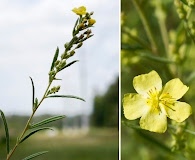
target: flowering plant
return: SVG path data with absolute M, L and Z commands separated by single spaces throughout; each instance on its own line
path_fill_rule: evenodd
M 194 107 L 195 103 L 194 98 L 195 80 L 194 63 L 195 26 L 194 15 L 195 0 L 176 0 L 172 1 L 168 0 L 130 0 L 122 0 L 121 25 L 121 77 L 122 105 L 121 109 L 122 133 L 122 157 L 128 159 L 130 155 L 132 159 L 138 159 L 194 159 L 195 155 L 195 149 Z M 135 148 L 140 151 L 135 153 Z M 129 155 L 127 157 L 127 147 Z
M 62 95 L 56 94 L 60 91 L 60 86 L 55 86 L 54 87 L 53 82 L 57 80 L 60 80 L 57 76 L 59 72 L 66 69 L 71 66 L 78 61 L 76 60 L 69 62 L 68 62 L 71 57 L 76 53 L 76 50 L 82 46 L 84 41 L 88 39 L 93 36 L 92 32 L 90 28 L 92 27 L 95 22 L 95 20 L 91 18 L 93 14 L 93 12 L 89 13 L 84 6 L 78 8 L 74 8 L 72 11 L 78 15 L 79 15 L 78 19 L 76 21 L 72 31 L 72 39 L 64 45 L 65 50 L 64 51 L 60 56 L 59 54 L 59 50 L 58 46 L 57 48 L 52 61 L 48 76 L 48 84 L 42 98 L 37 98 L 35 95 L 35 88 L 33 80 L 30 76 L 30 78 L 32 86 L 32 113 L 25 125 L 23 130 L 20 135 L 19 135 L 15 144 L 11 150 L 10 146 L 10 142 L 9 129 L 6 119 L 6 118 L 2 110 L 0 110 L 0 114 L 3 121 L 6 137 L 6 146 L 7 156 L 6 160 L 10 160 L 14 155 L 15 152 L 19 145 L 20 145 L 25 141 L 36 133 L 40 131 L 47 130 L 52 130 L 51 128 L 47 127 L 41 127 L 44 125 L 64 118 L 65 116 L 63 115 L 55 116 L 44 119 L 42 121 L 34 123 L 33 118 L 38 109 L 41 105 L 43 101 L 49 98 L 71 98 L 78 99 L 83 101 L 85 100 L 81 98 L 73 95 Z M 42 151 L 33 154 L 23 159 L 24 160 L 29 160 L 42 155 L 48 152 L 49 151 Z

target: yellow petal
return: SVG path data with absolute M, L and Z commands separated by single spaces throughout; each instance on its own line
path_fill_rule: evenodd
M 133 81 L 133 85 L 135 89 L 137 92 L 138 93 L 142 95 L 147 96 L 147 92 L 152 89 L 157 89 L 155 90 L 160 91 L 162 88 L 162 81 L 160 77 L 156 71 L 152 71 L 147 74 L 144 74 L 134 77 Z
M 176 78 L 174 79 L 173 79 L 167 82 L 164 87 L 162 92 L 162 96 L 163 94 L 167 94 L 167 93 L 173 98 L 176 100 L 180 99 L 188 90 L 190 88 L 188 87 L 181 82 L 180 79 Z
M 174 120 L 178 122 L 181 122 L 188 118 L 192 113 L 192 109 L 190 105 L 184 102 L 177 102 L 172 106 L 170 107 L 172 108 L 165 107 L 167 114 L 167 115 L 169 118 Z
M 91 26 L 96 23 L 96 20 L 94 19 L 89 19 L 88 22 L 89 25 Z
M 125 119 L 126 118 L 130 120 L 133 120 L 139 118 L 148 110 L 148 106 L 146 105 L 146 101 L 141 95 L 137 94 L 133 94 L 129 93 L 131 94 L 125 94 L 123 100 L 123 106 Z
M 84 6 L 82 6 L 78 8 L 73 8 L 72 11 L 78 15 L 85 15 L 86 13 L 86 7 Z
M 148 130 L 152 132 L 163 133 L 166 131 L 167 127 L 167 118 L 165 114 L 161 112 L 156 112 L 156 110 L 150 110 L 150 111 L 141 117 L 140 122 L 140 127 L 143 129 Z

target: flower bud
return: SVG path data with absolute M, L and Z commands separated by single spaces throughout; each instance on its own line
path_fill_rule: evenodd
M 96 23 L 96 20 L 94 19 L 89 19 L 88 21 L 88 25 L 91 26 Z
M 95 13 L 93 12 L 88 13 L 91 15 L 92 15 Z
M 75 52 L 73 49 L 70 53 L 70 56 L 72 56 L 76 53 Z
M 77 27 L 78 30 L 82 30 L 85 26 L 83 23 L 80 23 Z
M 68 42 L 64 44 L 65 49 L 66 48 L 70 45 L 69 44 Z
M 80 43 L 79 43 L 75 49 L 81 48 L 80 47 L 84 44 L 82 42 Z
M 84 35 L 82 33 L 79 37 L 79 41 L 80 40 L 84 38 Z
M 63 59 L 60 64 L 63 68 L 66 64 L 66 61 L 67 60 Z
M 58 59 L 55 63 L 55 66 L 57 66 L 60 62 Z

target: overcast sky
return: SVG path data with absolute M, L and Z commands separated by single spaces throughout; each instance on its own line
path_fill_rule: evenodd
M 80 60 L 57 76 L 64 81 L 58 81 L 55 85 L 61 85 L 61 90 L 59 94 L 75 95 L 84 98 L 87 102 L 81 102 L 74 99 L 48 99 L 44 101 L 42 105 L 38 110 L 38 114 L 46 113 L 63 114 L 70 116 L 77 114 L 90 114 L 92 111 L 93 98 L 96 94 L 104 93 L 109 85 L 115 80 L 119 73 L 119 2 L 116 0 L 106 0 L 102 1 L 98 0 L 48 0 L 0 0 L 0 85 L 0 108 L 7 114 L 31 114 L 31 98 L 32 91 L 29 76 L 33 77 L 36 93 L 36 97 L 40 99 L 47 86 L 48 80 L 48 73 L 53 56 L 58 45 L 61 54 L 64 50 L 63 44 L 70 40 L 73 26 L 77 17 L 71 10 L 75 7 L 83 5 L 87 7 L 87 11 L 94 11 L 93 17 L 97 22 L 92 30 L 94 36 L 86 41 L 81 49 L 78 50 L 76 54 L 71 60 Z

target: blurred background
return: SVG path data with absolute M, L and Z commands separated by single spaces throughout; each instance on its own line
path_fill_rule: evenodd
M 71 60 L 80 60 L 57 76 L 63 80 L 56 83 L 56 85 L 61 85 L 61 90 L 59 94 L 72 95 L 78 96 L 84 98 L 86 102 L 82 102 L 74 99 L 47 99 L 38 110 L 34 120 L 35 122 L 53 115 L 66 115 L 65 119 L 52 124 L 56 129 L 52 132 L 43 132 L 38 134 L 27 141 L 18 150 L 15 155 L 15 159 L 21 159 L 32 153 L 44 150 L 49 150 L 50 152 L 42 157 L 45 159 L 55 159 L 62 160 L 66 159 L 77 160 L 83 159 L 90 160 L 96 156 L 95 160 L 102 159 L 100 160 L 118 159 L 118 90 L 119 58 L 119 2 L 106 0 L 104 1 L 93 0 L 93 1 L 88 0 L 78 1 L 80 0 L 64 1 L 44 0 L 40 1 L 36 0 L 33 1 L 27 0 L 10 1 L 0 0 L 0 56 L 0 67 L 1 79 L 0 86 L 1 90 L 0 95 L 0 108 L 6 116 L 10 128 L 11 144 L 15 143 L 16 138 L 23 128 L 27 119 L 31 112 L 31 106 L 32 88 L 29 76 L 33 78 L 36 97 L 41 98 L 46 88 L 48 80 L 48 74 L 54 53 L 58 45 L 61 54 L 64 50 L 64 44 L 70 40 L 72 29 L 78 16 L 71 11 L 74 7 L 86 6 L 88 12 L 94 11 L 93 19 L 96 19 L 96 23 L 92 29 L 93 37 L 87 40 Z M 0 159 L 5 159 L 5 141 L 3 125 L 0 119 Z
M 162 0 L 158 1 L 154 0 L 146 1 L 148 0 L 122 0 L 121 23 L 121 85 L 121 95 L 122 99 L 125 93 L 135 93 L 132 82 L 134 77 L 138 75 L 148 73 L 152 70 L 156 70 L 162 79 L 163 85 L 171 79 L 177 77 L 181 79 L 183 83 L 189 86 L 189 90 L 180 101 L 184 101 L 190 104 L 194 112 L 195 101 L 194 96 L 195 83 L 194 79 L 195 71 L 194 73 L 195 49 L 193 40 L 194 36 L 192 29 L 194 29 L 194 25 L 190 25 L 194 22 L 194 9 L 191 10 L 186 4 L 184 4 L 179 0 Z M 121 135 L 121 150 L 122 160 L 127 160 L 131 159 L 135 160 L 178 159 L 182 160 L 187 159 L 194 159 L 195 140 L 194 135 L 187 133 L 186 128 L 193 131 L 195 130 L 194 119 L 194 114 L 190 116 L 185 123 L 177 124 L 168 120 L 168 123 L 180 127 L 180 131 L 169 127 L 165 134 L 153 133 L 139 129 L 139 119 L 132 121 L 125 119 L 121 104 L 121 120 L 122 124 Z M 153 45 L 147 34 L 141 19 L 137 10 L 141 10 L 142 14 L 146 19 L 153 35 L 154 41 L 157 47 L 156 51 L 152 50 Z M 187 17 L 186 20 L 181 20 L 179 16 Z M 138 4 L 132 3 L 136 1 Z M 188 13 L 188 16 L 184 15 Z

